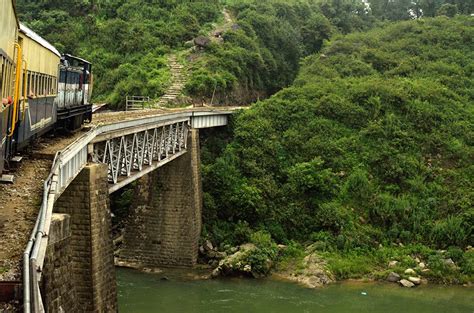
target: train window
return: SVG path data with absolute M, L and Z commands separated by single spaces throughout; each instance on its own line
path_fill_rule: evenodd
M 11 89 L 12 83 L 13 74 L 12 71 L 12 64 L 8 61 L 6 61 L 5 79 L 5 83 L 4 94 L 7 96 L 11 95 L 12 91 Z
M 32 92 L 31 87 L 31 72 L 28 71 L 27 86 L 27 91 L 30 96 Z
M 4 57 L 1 57 L 0 60 L 0 99 L 1 101 L 4 97 L 3 96 L 3 79 L 4 65 L 5 61 Z
M 60 83 L 64 83 L 66 78 L 66 72 L 62 70 L 60 72 L 59 81 Z
M 84 76 L 83 74 L 80 74 L 79 79 L 79 90 L 82 90 L 83 86 Z
M 35 72 L 34 74 L 34 78 L 33 76 L 34 82 L 34 95 L 37 96 L 38 94 L 39 87 L 38 84 L 39 83 L 38 76 Z
M 6 98 L 8 95 L 8 62 L 4 57 L 3 62 L 3 74 L 2 72 L 3 80 L 3 86 L 2 90 L 3 96 L 4 97 Z

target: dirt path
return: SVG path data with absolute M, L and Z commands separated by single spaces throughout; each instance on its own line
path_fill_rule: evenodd
M 32 153 L 28 155 L 25 154 L 21 163 L 17 169 L 11 173 L 15 176 L 14 184 L 4 184 L 0 185 L 0 281 L 12 281 L 21 279 L 21 267 L 22 255 L 36 220 L 42 198 L 43 188 L 43 183 L 49 174 L 53 159 L 56 152 L 63 149 L 83 133 L 79 132 L 68 136 L 59 137 L 44 137 L 36 143 Z
M 178 98 L 182 93 L 186 82 L 186 77 L 183 65 L 179 63 L 175 54 L 174 54 L 169 57 L 169 65 L 171 73 L 171 78 L 172 82 L 170 86 L 165 93 L 160 99 L 157 104 L 159 107 L 164 106 L 170 104 L 174 104 L 177 102 Z
M 42 190 L 42 183 L 47 176 L 52 162 L 45 160 L 39 160 L 30 159 L 23 160 L 19 169 L 15 173 L 16 182 L 12 185 L 0 185 L 0 281 L 11 281 L 20 279 L 22 254 L 34 225 L 40 205 Z
M 222 41 L 222 36 L 226 31 L 230 30 L 235 23 L 235 20 L 231 15 L 230 13 L 225 7 L 222 12 L 222 13 L 224 17 L 224 23 L 220 25 L 217 25 L 214 30 L 212 30 L 210 34 L 211 40 L 219 42 L 220 41 Z

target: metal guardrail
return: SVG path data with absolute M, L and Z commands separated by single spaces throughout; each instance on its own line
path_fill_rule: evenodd
M 232 114 L 234 110 L 224 110 L 220 111 L 191 111 L 155 116 L 95 127 L 72 143 L 63 151 L 56 153 L 50 173 L 44 183 L 43 198 L 37 219 L 23 255 L 23 297 L 24 313 L 43 313 L 44 309 L 39 284 L 41 277 L 48 241 L 48 237 L 54 203 L 74 179 L 87 164 L 88 148 L 95 138 L 101 135 L 122 130 L 134 128 L 140 129 L 147 125 L 162 124 L 174 120 L 182 123 L 184 118 L 191 122 L 191 127 L 198 128 L 221 126 L 227 122 L 227 115 Z M 225 119 L 221 116 L 225 114 Z
M 50 173 L 44 183 L 43 198 L 38 217 L 24 253 L 23 266 L 23 282 L 24 312 L 44 312 L 44 309 L 38 283 L 41 278 L 41 271 L 45 256 L 47 245 L 49 230 L 54 203 L 60 195 L 80 172 L 87 162 L 87 148 L 88 144 L 96 135 L 97 129 L 95 128 L 75 141 L 67 148 L 64 151 L 56 153 Z
M 145 106 L 150 103 L 150 97 L 144 96 L 126 96 L 126 105 L 125 110 L 128 111 L 145 109 Z

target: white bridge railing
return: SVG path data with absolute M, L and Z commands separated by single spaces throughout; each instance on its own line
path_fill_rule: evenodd
M 23 264 L 23 304 L 25 313 L 36 312 L 44 312 L 44 308 L 39 284 L 41 278 L 48 241 L 48 236 L 54 204 L 58 198 L 86 165 L 89 157 L 89 161 L 109 164 L 109 191 L 113 192 L 153 170 L 178 157 L 186 152 L 187 136 L 190 127 L 199 128 L 222 126 L 227 124 L 227 117 L 235 110 L 213 111 L 207 111 L 190 111 L 156 116 L 121 122 L 108 125 L 94 127 L 55 156 L 51 171 L 44 184 L 43 198 L 37 220 L 24 253 Z

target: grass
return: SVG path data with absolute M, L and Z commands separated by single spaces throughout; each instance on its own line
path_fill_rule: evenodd
M 418 275 L 427 279 L 432 282 L 446 284 L 461 284 L 474 282 L 474 273 L 473 269 L 474 259 L 474 251 L 444 251 L 434 250 L 422 245 L 418 244 L 402 247 L 384 247 L 374 250 L 352 251 L 348 252 L 334 251 L 329 251 L 321 252 L 322 257 L 327 261 L 329 270 L 335 275 L 338 280 L 349 279 L 360 279 L 367 278 L 371 279 L 384 280 L 390 272 L 396 272 L 403 278 L 409 277 L 403 272 L 409 268 L 414 269 Z M 418 266 L 417 258 L 426 265 L 429 271 L 423 272 Z M 397 265 L 391 268 L 388 267 L 388 263 L 395 260 L 398 261 Z M 454 260 L 455 266 L 450 265 L 445 261 L 449 259 Z

